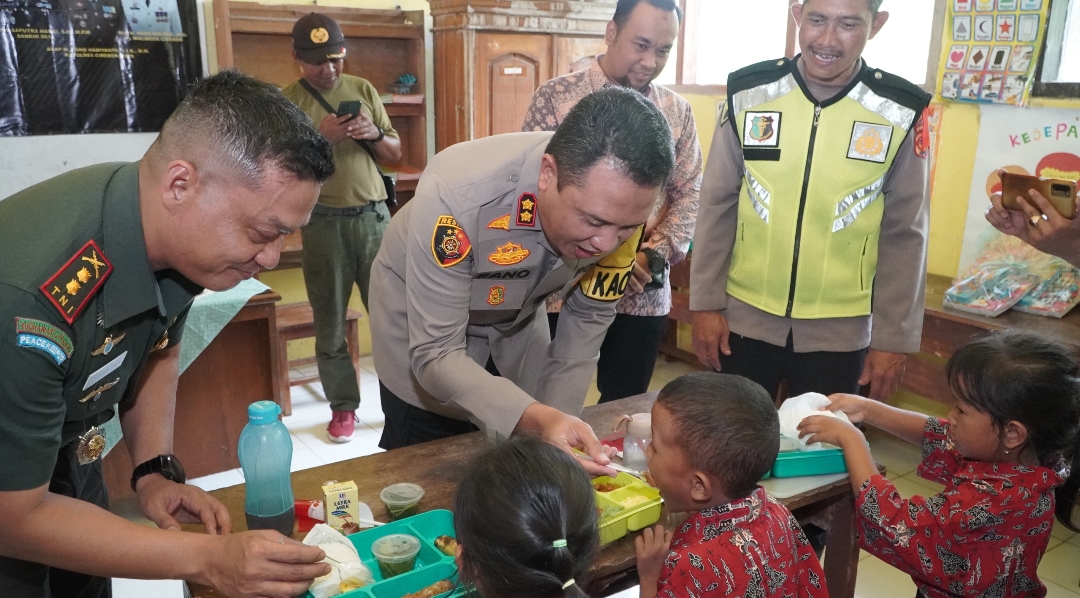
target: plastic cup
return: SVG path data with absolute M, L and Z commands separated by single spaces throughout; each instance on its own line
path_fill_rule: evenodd
M 394 521 L 417 514 L 419 503 L 424 494 L 423 488 L 418 485 L 410 483 L 399 483 L 388 486 L 381 491 L 380 496 L 386 507 L 390 521 Z
M 414 568 L 416 558 L 420 550 L 420 543 L 418 539 L 410 535 L 404 534 L 392 534 L 376 540 L 372 545 L 371 550 L 378 563 L 383 579 L 387 579 L 410 571 Z

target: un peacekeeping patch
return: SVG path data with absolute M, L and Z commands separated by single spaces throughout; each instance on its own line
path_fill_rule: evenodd
M 467 257 L 471 249 L 471 243 L 453 216 L 443 215 L 438 218 L 432 237 L 432 254 L 436 262 L 443 268 L 449 268 L 459 263 Z
M 43 337 L 31 334 L 22 333 L 17 335 L 17 343 L 20 347 L 36 349 L 47 354 L 60 366 L 69 356 L 55 342 Z

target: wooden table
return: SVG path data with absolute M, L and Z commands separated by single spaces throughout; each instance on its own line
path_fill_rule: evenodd
M 174 431 L 174 452 L 183 464 L 189 478 L 199 477 L 239 467 L 237 449 L 240 432 L 247 421 L 247 405 L 258 400 L 272 400 L 280 404 L 283 390 L 277 338 L 276 305 L 282 297 L 274 291 L 266 291 L 252 297 L 179 377 L 177 390 Z M 111 499 L 119 499 L 131 494 L 130 479 L 133 468 L 125 443 L 123 438 L 103 461 L 104 475 Z
M 291 475 L 296 498 L 321 498 L 321 485 L 328 480 L 355 480 L 359 489 L 359 500 L 370 506 L 377 520 L 387 521 L 387 514 L 378 494 L 385 486 L 399 482 L 415 482 L 425 489 L 421 510 L 451 509 L 455 488 L 471 458 L 490 446 L 483 433 L 477 432 L 295 472 Z M 804 523 L 814 523 L 829 530 L 825 573 L 832 598 L 852 598 L 854 593 L 859 553 L 855 538 L 853 494 L 847 477 L 824 484 L 820 480 L 833 480 L 836 476 L 797 478 L 805 482 L 806 490 L 782 501 Z M 603 595 L 605 588 L 629 576 L 636 576 L 633 537 L 637 534 L 631 534 L 604 547 L 591 571 L 594 581 L 589 589 L 594 596 Z M 586 408 L 582 417 L 597 430 L 608 430 L 618 414 L 648 412 L 655 397 L 655 392 Z M 246 530 L 244 512 L 244 485 L 238 485 L 210 492 L 228 508 L 235 531 Z M 189 584 L 194 598 L 216 598 L 222 595 L 209 587 Z M 670 524 L 681 519 L 679 515 L 664 512 L 660 521 Z

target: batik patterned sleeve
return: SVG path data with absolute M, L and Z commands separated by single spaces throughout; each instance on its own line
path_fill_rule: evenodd
M 924 439 L 922 449 L 922 460 L 917 472 L 919 476 L 925 479 L 943 484 L 950 483 L 954 474 L 962 465 L 963 457 L 956 451 L 951 436 L 951 424 L 946 420 L 930 417 L 927 422 L 924 432 Z
M 955 498 L 943 493 L 928 498 L 916 495 L 909 499 L 903 499 L 891 481 L 879 474 L 869 479 L 856 495 L 855 505 L 857 514 L 860 546 L 891 565 L 910 575 L 927 576 L 940 566 L 941 548 L 954 538 L 951 521 L 952 504 Z
M 558 127 L 559 121 L 556 106 L 554 102 L 554 95 L 557 89 L 556 80 L 547 82 L 539 87 L 534 94 L 526 115 L 522 128 L 522 132 L 545 131 L 554 131 Z
M 669 263 L 674 264 L 684 259 L 693 238 L 698 209 L 702 178 L 703 161 L 701 148 L 698 140 L 695 121 L 689 103 L 680 101 L 672 107 L 679 109 L 676 118 L 681 124 L 679 137 L 675 141 L 675 169 L 665 191 L 664 214 L 649 238 L 648 245 L 664 256 Z
M 796 574 L 800 598 L 829 598 L 825 577 L 820 563 L 800 525 L 793 515 L 789 513 L 787 525 L 794 532 L 796 544 L 796 566 L 798 570 Z

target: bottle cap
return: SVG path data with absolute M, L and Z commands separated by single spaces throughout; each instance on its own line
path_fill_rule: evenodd
M 248 408 L 249 423 L 256 424 L 266 424 L 273 423 L 278 421 L 278 416 L 281 412 L 281 408 L 277 403 L 267 400 L 262 400 L 250 404 Z

